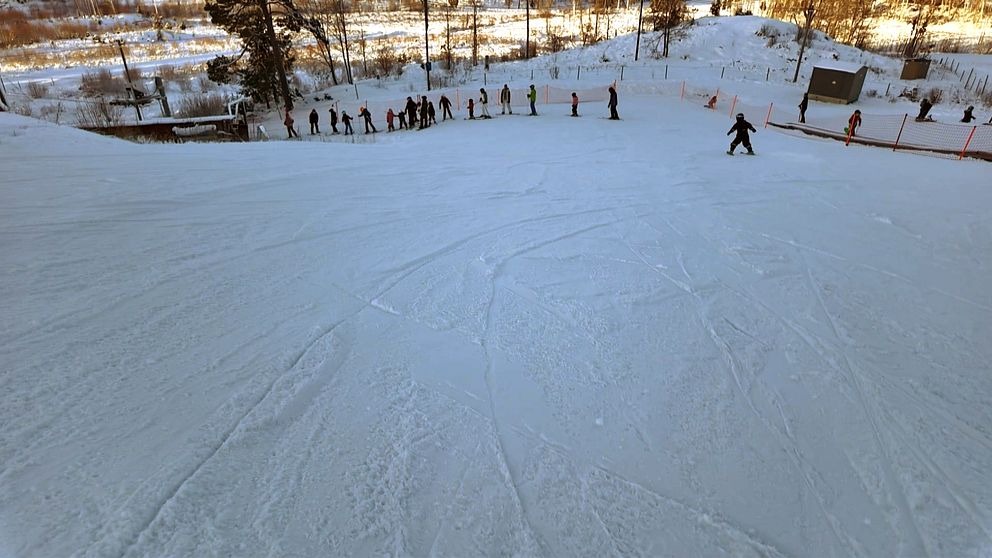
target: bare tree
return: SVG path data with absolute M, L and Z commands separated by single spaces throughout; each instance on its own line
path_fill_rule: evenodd
M 669 48 L 673 30 L 686 21 L 688 13 L 685 0 L 652 0 L 650 10 L 651 17 L 655 31 L 662 31 L 662 36 L 663 48 L 662 57 L 669 57 Z
M 331 0 L 296 0 L 295 6 L 296 10 L 288 15 L 295 25 L 311 34 L 316 41 L 318 53 L 321 59 L 329 68 L 334 85 L 338 84 L 333 53 L 331 49 L 331 40 L 328 33 L 328 27 L 333 34 L 336 12 L 341 3 Z
M 797 83 L 805 50 L 809 42 L 813 22 L 819 10 L 819 6 L 824 0 L 804 0 L 802 6 L 801 14 L 804 22 L 799 32 L 800 49 L 797 61 L 793 82 Z
M 954 18 L 958 10 L 964 6 L 964 2 L 960 0 L 909 0 L 912 12 L 912 17 L 909 22 L 911 26 L 910 37 L 904 50 L 904 55 L 908 57 L 915 56 L 923 45 L 929 26 L 944 23 Z

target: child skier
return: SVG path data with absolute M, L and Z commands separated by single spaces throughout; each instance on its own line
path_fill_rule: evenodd
M 855 137 L 856 133 L 856 129 L 862 124 L 861 111 L 856 109 L 849 119 L 848 127 L 844 130 L 849 134 L 849 137 Z
M 341 121 L 344 126 L 344 135 L 354 134 L 354 132 L 351 123 L 352 117 L 348 115 L 346 111 L 342 110 L 341 115 Z
M 319 134 L 319 116 L 316 109 L 312 109 L 309 115 L 310 135 Z
M 726 152 L 730 155 L 733 155 L 737 145 L 742 144 L 747 150 L 747 154 L 755 155 L 749 139 L 749 131 L 756 133 L 756 130 L 751 123 L 745 120 L 743 113 L 736 114 L 736 122 L 728 132 L 728 136 L 736 131 L 736 135 L 730 145 L 730 149 Z
M 577 111 L 579 100 L 576 93 L 572 91 L 571 98 L 571 117 L 577 117 L 579 116 Z

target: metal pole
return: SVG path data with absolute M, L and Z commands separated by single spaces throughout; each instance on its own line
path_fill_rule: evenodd
M 526 34 L 525 49 L 526 47 L 525 59 L 530 59 L 530 44 L 529 21 L 529 14 L 530 0 L 525 0 L 526 6 Z
M 428 0 L 424 0 L 424 12 L 425 34 L 425 66 L 427 78 L 427 90 L 430 91 L 431 89 L 430 75 L 431 65 L 429 53 L 429 33 L 428 29 L 429 23 L 429 15 Z
M 896 151 L 897 147 L 898 147 L 900 138 L 903 131 L 904 126 L 908 117 L 908 114 L 905 114 L 896 139 L 893 147 L 893 151 Z
M 767 113 L 764 127 L 767 128 L 770 121 L 770 118 L 772 113 L 773 103 L 770 103 L 768 113 Z
M 634 60 L 638 62 L 639 54 L 639 46 L 642 27 L 643 5 L 645 1 L 641 0 L 639 4 L 639 14 L 638 21 L 637 36 L 635 44 L 635 56 Z

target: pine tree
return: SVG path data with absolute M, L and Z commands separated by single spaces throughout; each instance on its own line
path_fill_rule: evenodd
M 208 0 L 204 6 L 214 24 L 239 37 L 242 43 L 242 51 L 235 57 L 220 56 L 208 63 L 208 74 L 213 81 L 230 82 L 237 78 L 242 88 L 243 93 L 257 100 L 282 97 L 286 110 L 293 109 L 293 100 L 286 75 L 287 69 L 292 68 L 291 36 L 289 32 L 299 30 L 298 26 L 294 29 L 291 21 L 284 21 L 279 33 L 275 29 L 273 18 L 273 8 L 283 15 L 295 13 L 291 0 L 278 1 L 262 0 Z

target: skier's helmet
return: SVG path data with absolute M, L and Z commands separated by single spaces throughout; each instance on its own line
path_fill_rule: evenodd
M 744 117 L 743 113 L 738 113 L 736 116 L 737 119 L 744 119 Z

